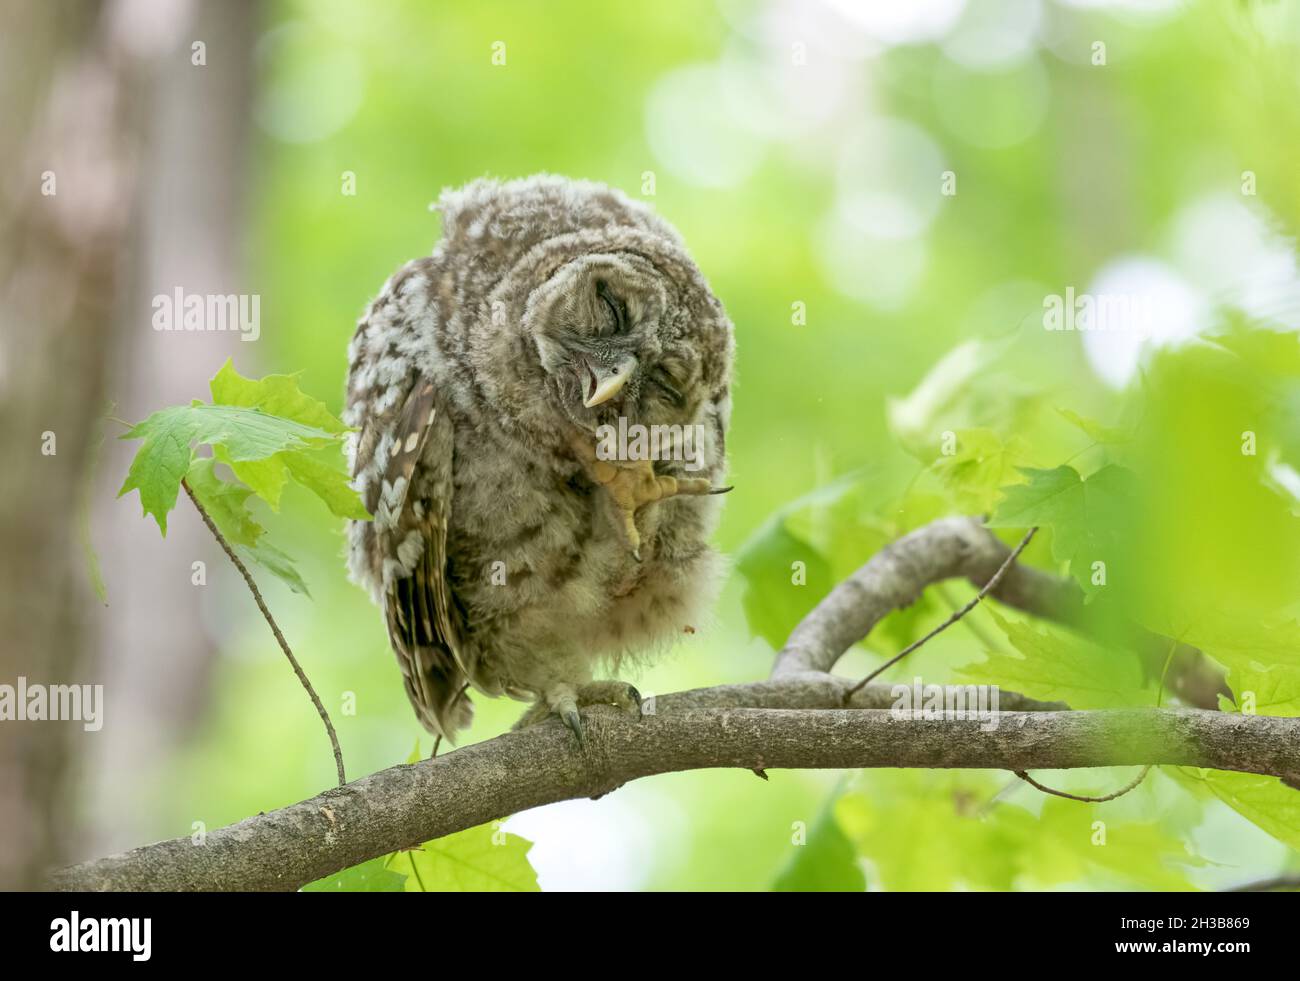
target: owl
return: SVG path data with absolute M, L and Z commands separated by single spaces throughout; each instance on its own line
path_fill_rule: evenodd
M 450 739 L 471 720 L 470 691 L 531 701 L 520 726 L 556 715 L 583 740 L 582 706 L 613 703 L 639 715 L 642 697 L 625 681 L 594 679 L 663 650 L 704 616 L 720 582 L 720 559 L 709 543 L 721 508 L 734 343 L 733 326 L 675 230 L 649 208 L 602 184 L 543 175 L 506 182 L 480 180 L 440 197 L 443 237 L 431 256 L 410 261 L 391 277 L 359 323 L 349 348 L 345 419 L 354 430 L 348 448 L 354 484 L 374 520 L 349 522 L 348 572 L 380 605 L 411 704 L 425 729 Z

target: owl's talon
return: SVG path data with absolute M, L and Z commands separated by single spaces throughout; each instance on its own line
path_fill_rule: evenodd
M 579 711 L 581 707 L 596 705 L 613 705 L 634 714 L 638 720 L 644 717 L 643 698 L 634 685 L 617 680 L 603 680 L 575 685 L 571 683 L 556 683 L 550 686 L 513 726 L 514 731 L 526 728 L 555 716 L 574 733 L 581 747 L 586 747 L 586 733 Z
M 580 746 L 585 747 L 586 743 L 585 732 L 579 712 L 576 708 L 569 708 L 564 710 L 561 714 L 562 721 L 576 736 Z
M 594 451 L 585 438 L 578 437 L 573 442 L 573 446 L 586 465 L 589 474 L 609 495 L 616 510 L 616 520 L 623 532 L 635 560 L 640 562 L 640 537 L 635 520 L 636 513 L 644 506 L 680 495 L 700 496 L 728 493 L 733 487 L 713 487 L 707 479 L 656 474 L 650 461 L 644 460 L 628 464 L 616 465 L 610 461 L 597 459 Z
M 734 484 L 717 488 L 711 488 L 707 493 L 710 495 L 719 495 L 727 493 L 734 490 Z
M 644 719 L 643 703 L 643 699 L 636 686 L 627 685 L 627 696 L 634 704 L 637 721 Z

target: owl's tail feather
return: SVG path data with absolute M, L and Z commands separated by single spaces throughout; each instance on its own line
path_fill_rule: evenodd
M 410 678 L 404 678 L 406 691 L 421 724 L 429 733 L 441 736 L 454 744 L 458 733 L 470 725 L 473 718 L 473 708 L 463 679 L 448 676 L 435 667 L 425 669 L 419 691 Z M 427 662 L 428 652 L 417 652 L 418 661 Z M 427 693 L 429 689 L 436 693 L 435 700 L 429 702 Z
M 466 690 L 466 678 L 433 625 L 428 594 L 418 576 L 394 580 L 385 598 L 385 609 L 391 645 L 397 655 L 408 697 L 425 730 L 454 742 L 457 732 L 472 722 L 472 706 Z

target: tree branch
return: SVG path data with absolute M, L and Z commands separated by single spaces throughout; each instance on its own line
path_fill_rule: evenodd
M 690 769 L 856 768 L 873 767 L 1048 769 L 1166 764 L 1240 771 L 1300 779 L 1300 719 L 1247 716 L 1194 709 L 1077 711 L 1003 691 L 993 719 L 906 719 L 886 710 L 896 701 L 888 685 L 855 686 L 854 681 L 828 674 L 841 654 L 893 609 L 914 601 L 927 585 L 960 576 L 981 587 L 1006 568 L 990 595 L 1023 610 L 1079 626 L 1083 599 L 1073 583 L 1006 561 L 1011 551 L 972 518 L 937 520 L 890 545 L 827 596 L 792 633 L 767 681 L 702 689 L 659 697 L 640 722 L 607 706 L 585 709 L 587 746 L 580 748 L 566 727 L 553 720 L 413 764 L 393 767 L 299 803 L 209 833 L 201 846 L 181 837 L 60 870 L 50 878 L 55 888 L 110 890 L 289 890 L 365 860 L 547 803 L 606 794 L 632 779 Z
M 977 720 L 910 720 L 882 710 L 687 708 L 696 693 L 660 698 L 657 713 L 638 722 L 613 708 L 586 709 L 587 746 L 580 751 L 570 732 L 554 720 L 413 764 L 393 767 L 294 805 L 209 833 L 203 846 L 181 837 L 65 869 L 53 876 L 57 888 L 109 890 L 289 890 L 367 859 L 543 804 L 609 793 L 630 780 L 662 773 L 705 768 L 958 767 L 1015 770 L 1165 764 L 1287 775 L 1300 773 L 1300 719 L 1243 716 L 1199 710 L 1125 710 L 1003 713 L 992 730 Z M 705 697 L 715 705 L 724 700 L 714 691 Z
M 939 519 L 890 544 L 830 593 L 793 632 L 778 657 L 772 676 L 808 671 L 828 671 L 850 646 L 865 637 L 888 613 L 915 602 L 927 586 L 952 578 L 967 578 L 980 589 L 997 575 L 1011 552 L 989 531 L 973 518 Z M 1067 623 L 1079 623 L 1082 611 L 1082 596 L 1073 583 L 1024 566 L 1011 564 L 989 595 L 1026 612 Z

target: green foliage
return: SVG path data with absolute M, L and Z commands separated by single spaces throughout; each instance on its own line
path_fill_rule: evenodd
M 287 583 L 295 592 L 308 592 L 290 557 L 264 539 L 264 530 L 248 508 L 249 497 L 257 496 L 277 511 L 285 482 L 290 477 L 317 496 L 336 516 L 363 519 L 369 517 L 348 481 L 340 451 L 346 427 L 320 403 L 300 391 L 296 376 L 270 375 L 258 381 L 240 376 L 228 359 L 210 383 L 213 404 L 198 402 L 158 410 L 120 438 L 142 440 L 118 497 L 137 489 L 145 515 L 153 515 L 164 537 L 167 529 L 167 515 L 174 507 L 183 481 L 188 485 L 222 534 L 235 549 Z M 226 481 L 216 474 L 214 463 L 226 464 L 243 483 Z M 212 457 L 198 457 L 195 448 L 204 445 L 211 447 Z
M 1193 788 L 1209 792 L 1250 821 L 1292 848 L 1300 850 L 1300 792 L 1274 777 L 1227 771 L 1182 768 L 1174 771 L 1180 780 Z
M 788 505 L 766 522 L 738 551 L 737 568 L 744 580 L 742 602 L 751 633 L 764 639 L 774 649 L 781 649 L 793 628 L 834 585 L 847 577 L 888 542 L 942 514 L 943 502 L 939 496 L 895 486 L 873 471 L 856 471 Z M 893 612 L 879 626 L 879 634 L 892 646 L 903 646 L 914 638 L 917 619 L 936 608 L 928 594 L 906 609 Z
M 850 792 L 838 801 L 835 812 L 847 836 L 874 867 L 885 890 L 1003 890 L 1077 884 L 1094 875 L 1119 885 L 1164 889 L 1187 889 L 1185 869 L 1204 863 L 1157 823 L 1116 820 L 1096 805 L 1049 797 L 1038 815 L 1015 803 L 995 800 L 996 784 L 987 773 L 907 771 L 872 779 L 870 788 Z
M 1023 430 L 1027 421 L 1038 409 L 1039 396 L 1000 367 L 1012 341 L 1008 337 L 998 341 L 968 341 L 951 350 L 931 368 L 907 397 L 889 399 L 887 406 L 887 417 L 891 433 L 906 451 L 925 463 L 933 463 L 941 454 L 944 433 L 978 429 L 989 435 L 995 432 L 1010 433 Z
M 239 484 L 223 480 L 215 473 L 215 461 L 211 458 L 195 458 L 185 480 L 221 533 L 239 554 L 255 562 L 281 579 L 295 592 L 309 595 L 309 590 L 290 557 L 263 538 L 265 530 L 256 520 L 246 504 L 253 491 Z
M 350 488 L 347 475 L 337 465 L 337 450 L 332 459 L 322 459 L 311 445 L 289 447 L 263 458 L 236 457 L 224 444 L 214 448 L 219 459 L 229 464 L 237 477 L 277 511 L 285 482 L 291 477 L 319 497 L 336 517 L 363 519 L 368 517 L 358 497 Z M 258 380 L 243 378 L 228 360 L 211 382 L 213 403 L 252 408 L 281 419 L 291 420 L 337 437 L 347 430 L 328 410 L 323 403 L 306 395 L 299 389 L 296 375 L 273 374 Z
M 388 869 L 387 863 L 390 856 L 382 856 L 344 870 L 336 874 L 310 883 L 303 887 L 304 892 L 405 892 L 406 876 Z
M 1185 843 L 1172 837 L 1156 821 L 1128 822 L 1112 820 L 1101 804 L 1088 804 L 1052 797 L 1044 802 L 1038 818 L 1018 807 L 999 808 L 998 822 L 1006 827 L 1009 836 L 1018 837 L 1025 843 L 1018 856 L 1025 875 L 1041 888 L 1079 881 L 1095 869 L 1116 880 L 1159 890 L 1187 890 L 1186 868 L 1204 865 L 1203 859 L 1191 853 Z
M 1082 588 L 1091 595 L 1108 584 L 1123 563 L 1124 554 L 1132 539 L 1132 503 L 1135 498 L 1133 473 L 1118 465 L 1107 465 L 1084 481 L 1072 467 L 1063 465 L 1050 470 L 1025 469 L 1028 484 L 1006 488 L 1004 500 L 987 524 L 995 528 L 1026 528 L 1035 526 L 1051 529 L 1053 555 L 1059 562 L 1068 563 L 1071 572 Z
M 1020 561 L 1068 571 L 1085 593 L 1090 630 L 1085 634 L 986 603 L 970 627 L 983 656 L 946 664 L 960 681 L 996 685 L 1077 709 L 1157 706 L 1160 677 L 1151 677 L 1133 646 L 1136 627 L 1194 646 L 1225 668 L 1233 696 L 1223 709 L 1275 715 L 1300 715 L 1300 632 L 1294 597 L 1300 594 L 1300 570 L 1288 550 L 1297 537 L 1296 519 L 1258 457 L 1243 452 L 1242 432 L 1256 426 L 1268 433 L 1275 459 L 1286 459 L 1291 431 L 1288 396 L 1300 357 L 1291 343 L 1239 326 L 1213 343 L 1160 353 L 1118 406 L 1119 425 L 1104 424 L 1070 408 L 1050 406 L 1048 393 L 1005 383 L 999 345 L 970 342 L 952 352 L 907 396 L 890 403 L 890 429 L 921 467 L 903 488 L 858 472 L 784 507 L 740 554 L 750 628 L 776 646 L 826 592 L 788 586 L 788 562 L 813 554 L 818 578 L 838 582 L 889 541 L 939 515 L 992 513 L 986 524 L 1018 535 L 1034 525 L 1043 530 Z M 974 821 L 967 803 L 969 778 L 891 777 L 898 792 L 881 795 L 884 776 L 868 775 L 871 791 L 841 797 L 824 842 L 785 871 L 791 882 L 832 882 L 845 865 L 840 833 L 870 862 L 885 889 L 1044 888 L 1094 879 L 1161 889 L 1189 888 L 1188 870 L 1203 867 L 1185 845 L 1186 825 L 1172 828 L 1146 814 L 1115 821 L 1111 805 L 1047 799 L 1038 812 L 998 804 L 988 820 Z M 1300 839 L 1300 794 L 1273 778 L 1218 772 L 1177 775 L 1184 800 L 1219 801 L 1293 848 Z M 913 636 L 932 628 L 946 611 L 928 595 L 911 609 L 889 619 Z M 881 627 L 866 644 L 882 648 L 899 640 Z
M 1129 442 L 1134 438 L 1134 434 L 1130 431 L 1121 427 L 1107 426 L 1085 417 L 1068 408 L 1058 408 L 1057 410 L 1061 416 L 1086 434 L 1097 444 L 1121 444 Z
M 1235 710 L 1242 711 L 1248 707 L 1252 714 L 1272 716 L 1294 717 L 1300 715 L 1300 673 L 1281 665 L 1263 666 L 1254 661 L 1229 667 L 1225 678 L 1234 695 L 1233 700 L 1227 704 Z
M 1020 470 L 1029 460 L 1029 447 L 1025 440 L 1015 434 L 1004 440 L 991 429 L 975 428 L 956 431 L 954 435 L 956 450 L 953 454 L 939 457 L 935 464 L 935 470 L 951 494 L 954 506 L 962 512 L 973 514 L 985 514 L 992 510 L 1009 486 L 1023 481 Z
M 1052 625 L 1011 620 L 990 609 L 990 614 L 1017 652 L 1013 655 L 990 652 L 982 662 L 965 667 L 962 672 L 965 678 L 976 683 L 996 684 L 1045 701 L 1065 701 L 1071 708 L 1080 709 L 1154 704 L 1156 694 L 1144 680 L 1138 659 L 1129 651 L 1100 646 Z
M 860 866 L 855 849 L 838 825 L 832 807 L 827 807 L 808 830 L 806 842 L 795 848 L 792 855 L 773 883 L 772 890 L 778 892 L 809 892 L 816 891 L 861 892 L 866 889 L 866 881 Z
M 144 440 L 118 496 L 138 489 L 144 513 L 153 515 L 162 533 L 166 535 L 166 515 L 175 505 L 181 483 L 192 464 L 194 443 L 218 447 L 225 458 L 233 462 L 262 460 L 288 448 L 303 448 L 329 441 L 330 434 L 289 420 L 267 415 L 259 410 L 196 402 L 190 406 L 177 406 L 159 410 L 119 438 Z
M 536 874 L 526 856 L 533 844 L 520 836 L 501 831 L 497 821 L 425 843 L 417 848 L 400 850 L 353 867 L 305 886 L 304 891 L 323 892 L 539 892 Z
M 417 849 L 398 851 L 387 857 L 386 868 L 406 877 L 405 892 L 539 892 L 536 874 L 526 856 L 533 844 L 522 837 L 500 830 L 499 821 L 476 827 L 425 843 Z
M 793 628 L 811 609 L 833 584 L 829 563 L 815 548 L 791 534 L 782 517 L 778 514 L 741 551 L 737 558 L 737 569 L 745 578 L 745 589 L 742 600 L 747 620 L 754 635 L 761 637 L 775 650 L 779 650 Z

